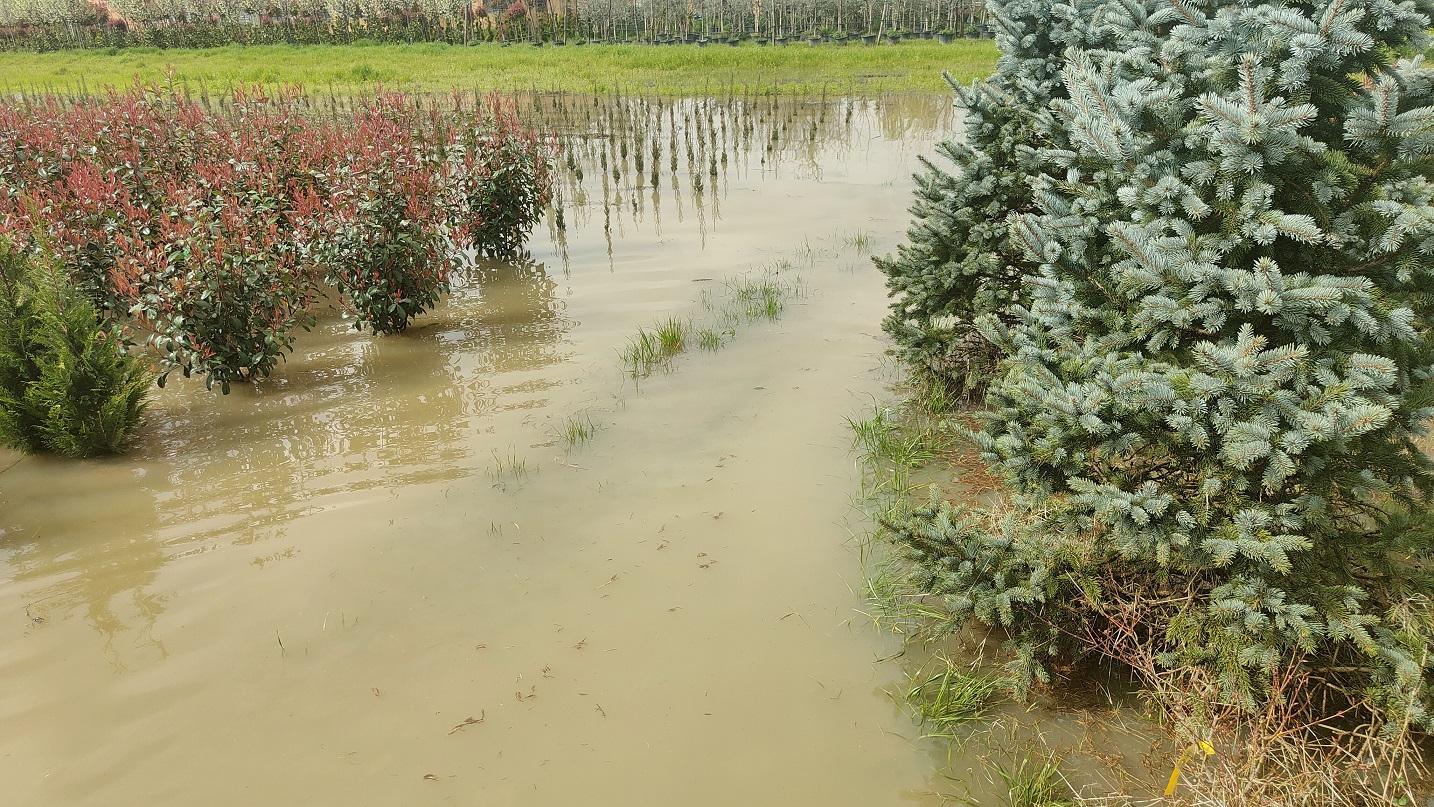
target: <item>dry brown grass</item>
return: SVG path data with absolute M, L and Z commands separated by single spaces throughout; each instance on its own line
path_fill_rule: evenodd
M 1156 629 L 1180 610 L 1194 605 L 1193 595 L 1175 594 L 1155 598 L 1109 579 L 1103 583 L 1108 598 L 1094 609 L 1082 641 L 1133 672 L 1153 715 L 1162 722 L 1178 748 L 1188 749 L 1174 797 L 1150 802 L 1208 807 L 1410 807 L 1419 803 L 1419 791 L 1425 789 L 1427 772 L 1418 737 L 1411 726 L 1388 723 L 1356 693 L 1348 693 L 1342 682 L 1314 670 L 1297 655 L 1286 660 L 1269 680 L 1267 697 L 1253 710 L 1220 696 L 1219 684 L 1208 670 L 1197 667 L 1165 669 L 1156 662 Z M 1209 757 L 1197 749 L 1205 742 L 1215 751 Z M 1159 770 L 1161 760 L 1151 759 L 1150 769 Z

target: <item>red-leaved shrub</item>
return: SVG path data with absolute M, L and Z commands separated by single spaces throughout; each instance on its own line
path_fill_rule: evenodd
M 551 199 L 551 158 L 533 132 L 522 127 L 511 104 L 494 101 L 478 121 L 470 123 L 457 133 L 451 145 L 449 187 L 453 195 L 446 206 L 459 237 L 490 257 L 507 258 L 515 256 L 521 249 L 529 232 Z
M 291 347 L 295 328 L 311 324 L 311 306 L 322 286 L 336 287 L 362 327 L 397 332 L 437 302 L 466 253 L 510 255 L 520 248 L 550 194 L 549 151 L 498 99 L 473 110 L 458 102 L 439 112 L 398 95 L 374 98 L 348 119 L 323 119 L 296 93 L 236 92 L 218 113 L 171 90 L 138 87 L 127 92 L 74 102 L 56 100 L 0 109 L 0 234 L 29 249 L 56 252 L 71 277 L 105 314 L 143 332 L 161 356 L 163 372 L 201 373 L 227 391 L 232 382 L 265 376 Z

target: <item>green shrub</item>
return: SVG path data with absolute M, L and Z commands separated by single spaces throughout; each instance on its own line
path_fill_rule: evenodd
M 326 281 L 342 292 L 355 314 L 355 328 L 369 327 L 376 333 L 396 333 L 405 330 L 415 317 L 431 309 L 449 289 L 449 278 L 456 260 L 455 250 L 443 227 L 442 184 L 432 165 L 436 160 L 419 135 L 419 128 L 412 119 L 415 109 L 388 99 L 380 99 L 360 116 L 358 130 L 367 142 L 383 144 L 378 148 L 355 149 L 337 180 L 332 230 L 322 263 L 328 268 Z
M 51 262 L 31 260 L 0 242 L 0 390 L 0 441 L 28 452 L 46 450 L 69 457 L 87 457 L 122 452 L 140 424 L 151 379 L 149 367 L 128 350 L 116 329 L 101 322 L 93 302 L 71 285 L 61 271 Z
M 383 334 L 401 331 L 448 292 L 451 273 L 478 252 L 511 255 L 519 250 L 551 193 L 548 148 L 514 116 L 512 102 L 441 110 L 401 96 L 381 95 L 369 100 L 348 120 L 323 121 L 309 114 L 297 93 L 238 88 L 220 113 L 172 88 L 136 86 L 126 92 L 75 100 L 53 97 L 13 109 L 0 104 L 0 142 L 18 144 L 0 151 L 0 234 L 23 246 L 37 231 L 106 318 L 122 318 L 157 350 L 162 386 L 171 372 L 198 373 L 227 394 L 233 383 L 265 378 L 291 350 L 297 330 L 314 324 L 313 304 L 324 286 L 336 287 L 362 326 Z
M 484 255 L 500 258 L 513 257 L 520 251 L 552 195 L 552 155 L 533 133 L 522 128 L 511 105 L 494 98 L 489 101 L 488 118 L 480 125 L 466 129 L 450 155 L 449 180 L 454 198 L 448 202 L 452 228 L 462 241 Z
M 24 292 L 29 264 L 23 255 L 0 239 L 0 440 L 12 447 L 28 452 L 43 450 L 40 434 L 45 412 L 32 403 L 27 393 L 30 386 L 41 374 L 40 357 L 42 350 L 37 334 L 38 316 L 34 297 Z
M 217 385 L 227 395 L 232 385 L 267 376 L 292 348 L 296 327 L 309 328 L 314 318 L 308 307 L 314 295 L 314 279 L 278 226 L 278 215 L 245 209 L 239 200 L 229 199 L 215 203 L 225 207 L 219 215 L 210 210 L 187 211 L 170 222 L 172 257 L 160 263 L 157 271 L 144 270 L 130 315 L 150 332 L 147 342 L 159 352 L 162 370 L 159 381 L 162 387 L 171 371 L 178 370 L 186 377 L 198 372 L 210 388 Z
M 397 333 L 406 329 L 415 317 L 431 309 L 449 289 L 447 260 L 443 257 L 441 241 L 432 234 L 406 224 L 387 228 L 375 223 L 359 226 L 363 233 L 351 233 L 343 242 L 337 254 L 352 256 L 347 262 L 337 263 L 327 278 L 344 295 L 355 315 L 355 327 L 360 329 L 366 324 L 376 333 Z

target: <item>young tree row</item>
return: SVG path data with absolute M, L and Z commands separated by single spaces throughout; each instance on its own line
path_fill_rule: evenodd
M 648 0 L 495 0 L 467 2 L 456 0 L 294 0 L 255 3 L 248 0 L 202 0 L 196 3 L 171 0 L 0 0 L 0 47 L 38 49 L 148 45 L 163 47 L 201 47 L 232 43 L 347 43 L 356 41 L 473 43 L 486 41 L 621 42 L 684 42 L 866 38 L 872 42 L 910 36 L 977 36 L 984 30 L 985 8 L 978 0 Z

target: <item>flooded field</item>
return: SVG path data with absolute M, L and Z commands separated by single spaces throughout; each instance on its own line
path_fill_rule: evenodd
M 98 463 L 0 456 L 0 773 L 15 805 L 442 804 L 924 805 L 994 789 L 991 775 L 972 768 L 980 748 L 953 757 L 922 734 L 896 693 L 907 685 L 899 640 L 862 617 L 862 568 L 853 539 L 867 528 L 852 500 L 860 485 L 843 416 L 884 396 L 881 281 L 869 256 L 892 249 L 904 226 L 915 159 L 958 126 L 945 98 L 795 103 L 751 98 L 668 101 L 539 95 L 524 106 L 561 134 L 562 197 L 524 262 L 476 265 L 444 305 L 399 337 L 359 334 L 337 312 L 322 320 L 271 379 L 224 397 L 178 381 L 155 397 L 142 443 L 126 458 Z M 637 369 L 627 360 L 638 332 L 676 320 L 688 344 Z M 1080 746 L 1084 724 L 1072 719 L 1061 728 Z
M 0 769 L 11 805 L 225 804 L 936 804 L 935 763 L 889 688 L 902 682 L 898 667 L 876 663 L 900 648 L 860 617 L 860 563 L 851 543 L 855 475 L 842 415 L 881 393 L 879 321 L 885 298 L 867 253 L 890 248 L 903 228 L 915 158 L 954 125 L 946 99 L 775 104 L 770 101 L 625 102 L 570 97 L 530 100 L 567 129 L 562 214 L 534 236 L 530 262 L 479 266 L 442 307 L 402 336 L 371 338 L 334 314 L 305 336 L 272 379 L 225 397 L 177 382 L 156 397 L 141 444 L 125 459 L 85 463 L 5 455 L 0 480 Z M 638 380 L 619 356 L 637 329 L 667 318 L 716 323 L 721 349 L 691 349 Z M 793 291 L 773 317 L 717 317 L 743 278 L 777 277 Z M 610 114 L 649 120 L 662 164 L 614 171 L 624 148 Z

